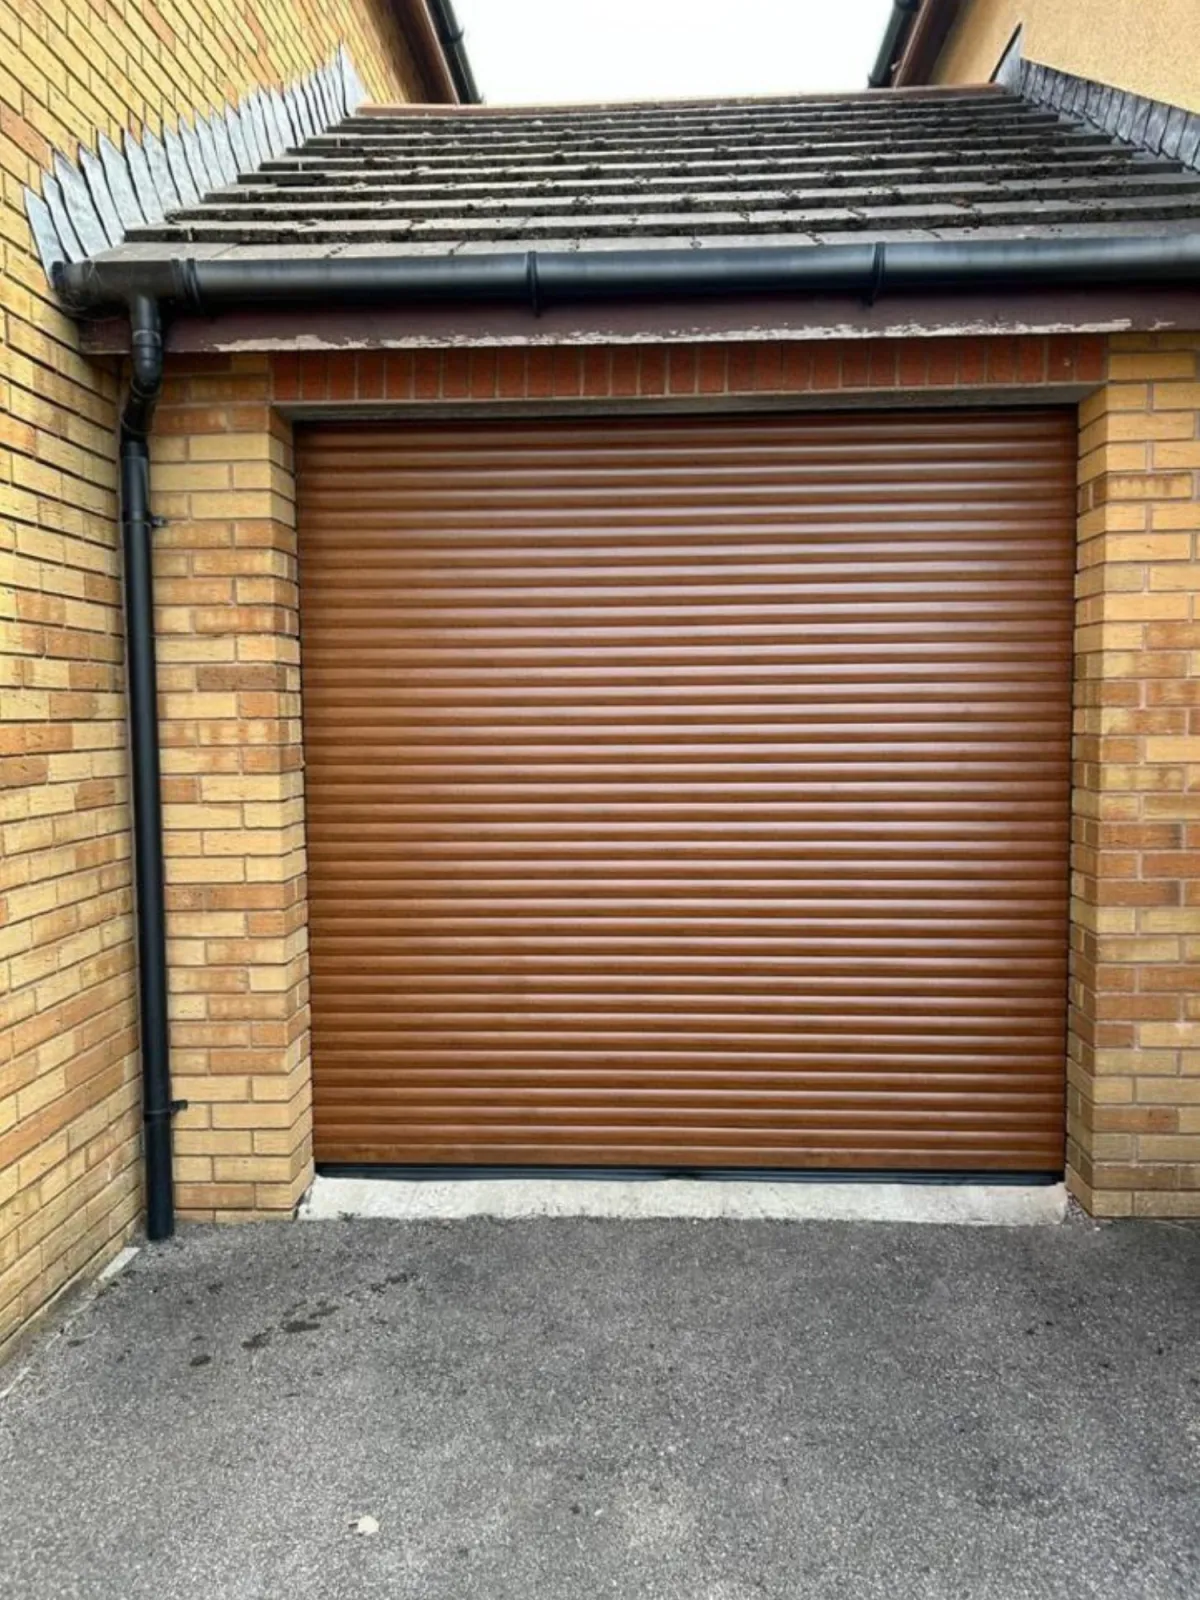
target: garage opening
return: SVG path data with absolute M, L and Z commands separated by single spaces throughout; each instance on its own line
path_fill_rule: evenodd
M 1069 411 L 955 412 L 428 422 L 312 427 L 297 434 L 316 1148 L 319 1162 L 1056 1173 L 1063 1164 L 1075 425 Z

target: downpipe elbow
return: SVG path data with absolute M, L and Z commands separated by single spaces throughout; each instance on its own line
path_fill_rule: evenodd
M 147 296 L 138 295 L 131 299 L 129 308 L 130 328 L 130 385 L 122 417 L 122 436 L 124 440 L 146 440 L 152 426 L 154 410 L 162 390 L 164 361 L 164 347 L 160 311 L 157 301 Z

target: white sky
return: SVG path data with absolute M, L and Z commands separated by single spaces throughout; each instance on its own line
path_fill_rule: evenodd
M 822 92 L 865 88 L 892 0 L 455 0 L 455 10 L 465 30 L 467 48 L 483 97 L 492 104 Z

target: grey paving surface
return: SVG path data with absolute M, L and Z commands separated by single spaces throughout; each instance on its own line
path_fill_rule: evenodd
M 1164 1600 L 1200 1594 L 1200 1232 L 1181 1224 L 1086 1226 L 1015 1231 L 881 1225 L 553 1221 L 432 1224 L 337 1223 L 200 1231 L 139 1257 L 133 1268 L 36 1355 L 31 1372 L 0 1408 L 0 1595 L 124 1599 L 429 1596 L 431 1600 L 561 1600 L 604 1596 L 739 1600 L 773 1597 Z M 373 1537 L 350 1529 L 365 1514 L 379 1520 Z

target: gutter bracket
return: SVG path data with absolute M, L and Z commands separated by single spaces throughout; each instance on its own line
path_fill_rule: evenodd
M 195 259 L 191 257 L 172 257 L 170 265 L 171 275 L 176 285 L 176 298 L 182 301 L 198 314 L 203 314 L 205 309 L 203 302 Z
M 539 279 L 537 251 L 531 251 L 526 253 L 526 266 L 525 275 L 531 310 L 535 318 L 540 318 L 542 311 L 541 286 Z
M 863 298 L 863 304 L 868 307 L 873 306 L 883 291 L 886 268 L 887 246 L 882 242 L 877 242 L 873 249 L 869 280 Z

